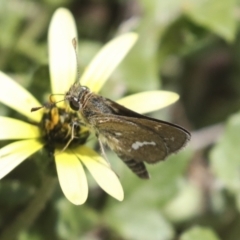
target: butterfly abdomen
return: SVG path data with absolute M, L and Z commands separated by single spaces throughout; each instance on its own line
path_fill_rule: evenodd
M 143 179 L 148 179 L 150 178 L 146 168 L 143 162 L 138 162 L 132 159 L 127 159 L 123 157 L 125 156 L 118 155 L 129 168 L 139 177 Z

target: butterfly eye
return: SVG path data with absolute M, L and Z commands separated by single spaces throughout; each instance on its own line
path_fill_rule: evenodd
M 70 106 L 72 110 L 77 111 L 78 111 L 80 107 L 79 102 L 76 98 L 74 98 L 70 100 L 69 103 Z

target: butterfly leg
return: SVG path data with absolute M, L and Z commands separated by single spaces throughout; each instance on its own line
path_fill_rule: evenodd
M 104 158 L 107 162 L 109 165 L 110 167 L 110 162 L 109 162 L 104 149 L 104 146 L 100 139 L 98 137 L 98 141 L 100 146 L 101 152 Z
M 74 139 L 76 137 L 74 133 L 74 129 L 76 125 L 77 127 L 79 124 L 79 122 L 73 122 L 72 125 L 71 132 L 71 136 L 67 143 L 66 144 L 63 148 L 58 154 L 63 152 L 67 149 L 70 144 Z

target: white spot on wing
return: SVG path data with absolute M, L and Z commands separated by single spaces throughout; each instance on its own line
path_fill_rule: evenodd
M 136 150 L 145 145 L 151 145 L 155 146 L 156 144 L 156 143 L 152 141 L 150 142 L 145 141 L 141 142 L 137 141 L 136 142 L 132 144 L 132 147 L 135 151 Z
M 122 133 L 118 132 L 115 132 L 115 135 L 118 136 L 122 136 Z

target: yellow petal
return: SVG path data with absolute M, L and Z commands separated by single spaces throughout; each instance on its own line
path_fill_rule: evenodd
M 119 64 L 137 40 L 138 36 L 136 33 L 126 33 L 114 39 L 105 45 L 100 51 L 94 58 L 84 72 L 80 80 L 81 85 L 89 87 L 92 91 L 97 92 L 101 89 L 105 82 L 111 74 Z
M 1 117 L 0 115 L 0 125 L 1 127 L 0 140 L 9 139 L 25 139 L 36 138 L 41 136 L 39 129 L 39 128 L 33 125 L 19 120 L 6 117 Z
M 59 153 L 58 152 L 55 156 L 57 171 L 60 184 L 61 187 L 64 194 L 69 201 L 76 205 L 78 205 L 82 204 L 86 201 L 88 194 L 88 188 L 86 176 L 83 168 L 81 163 L 74 154 L 71 153 L 67 151 Z
M 17 166 L 31 155 L 36 152 L 43 147 L 43 144 L 36 140 L 21 140 L 23 141 L 18 141 L 10 144 L 0 149 L 0 179 L 2 178 L 15 168 Z
M 109 165 L 101 156 L 91 149 L 87 147 L 83 146 L 82 146 L 75 150 L 74 151 L 80 159 L 88 169 L 100 187 L 110 195 L 120 201 L 122 201 L 124 197 L 124 193 L 120 182 L 117 176 L 110 167 Z
M 72 43 L 72 39 L 75 38 L 77 39 L 77 32 L 75 22 L 71 13 L 67 9 L 63 8 L 59 8 L 54 14 L 51 21 L 48 34 L 49 54 L 50 73 L 51 81 L 52 93 L 58 94 L 65 93 L 69 88 L 72 83 L 76 80 L 77 64 L 76 57 Z
M 0 91 L 1 89 L 0 98 L 0 102 L 1 102 L 22 114 L 32 120 L 37 122 L 40 121 L 42 115 L 41 111 L 32 112 L 30 111 L 32 107 L 35 107 L 40 106 L 40 103 L 26 90 L 16 82 L 8 76 L 2 72 L 0 70 Z
M 131 95 L 116 101 L 120 104 L 134 111 L 142 114 L 158 110 L 159 109 L 163 108 L 175 102 L 179 99 L 179 95 L 175 93 L 166 91 L 150 91 L 146 92 L 143 92 L 136 94 Z

